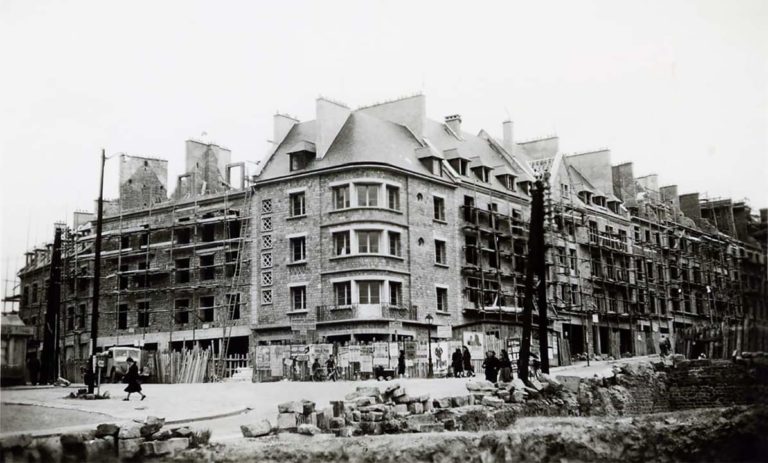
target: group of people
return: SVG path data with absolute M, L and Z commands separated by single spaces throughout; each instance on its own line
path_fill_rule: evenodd
M 512 379 L 512 365 L 511 360 L 506 350 L 501 350 L 499 358 L 494 350 L 487 352 L 482 366 L 487 380 L 494 383 L 498 380 L 504 382 L 510 382 Z
M 452 355 L 452 368 L 455 377 L 464 377 L 475 376 L 474 368 L 471 363 L 471 355 L 467 346 L 463 346 L 462 349 L 457 348 Z

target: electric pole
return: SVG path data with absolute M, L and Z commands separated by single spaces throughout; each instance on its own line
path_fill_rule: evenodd
M 97 205 L 97 211 L 96 234 L 94 245 L 94 257 L 92 310 L 91 319 L 91 357 L 89 360 L 89 370 L 91 373 L 91 378 L 94 378 L 93 358 L 96 354 L 97 347 L 98 327 L 99 305 L 100 288 L 102 223 L 103 209 L 103 196 L 104 170 L 106 158 L 104 149 L 102 149 L 101 158 L 101 167 L 99 193 Z M 93 393 L 96 380 L 94 379 L 88 384 L 88 393 Z

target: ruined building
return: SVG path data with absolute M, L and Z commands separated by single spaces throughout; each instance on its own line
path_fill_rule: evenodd
M 696 195 L 679 195 L 676 186 L 659 186 L 656 175 L 635 177 L 631 162 L 613 166 L 609 149 L 569 155 L 560 152 L 557 136 L 522 142 L 515 139 L 512 121 L 501 123 L 499 138 L 484 129 L 475 135 L 462 128 L 462 116 L 452 114 L 439 121 L 428 118 L 424 95 L 354 109 L 319 97 L 314 120 L 302 121 L 278 113 L 274 119 L 273 145 L 260 173 L 245 184 L 243 164 L 231 165 L 229 151 L 214 144 L 187 141 L 187 167 L 169 198 L 165 160 L 124 156 L 121 160 L 120 199 L 106 203 L 99 346 L 142 344 L 147 349 L 164 349 L 196 344 L 211 345 L 215 351 L 246 352 L 255 345 L 314 341 L 341 342 L 435 338 L 460 338 L 464 332 L 481 332 L 507 340 L 520 337 L 530 211 L 530 188 L 537 175 L 548 174 L 547 210 L 548 324 L 553 365 L 587 352 L 614 356 L 656 353 L 661 336 L 669 335 L 678 351 L 726 358 L 732 349 L 766 350 L 768 315 L 766 307 L 766 212 L 757 220 L 744 202 L 702 200 Z M 87 350 L 93 253 L 93 216 L 81 216 L 64 238 L 61 332 L 66 358 L 80 359 Z M 22 271 L 22 319 L 41 328 L 41 299 L 50 267 L 46 248 L 31 253 Z M 240 173 L 237 185 L 230 174 Z

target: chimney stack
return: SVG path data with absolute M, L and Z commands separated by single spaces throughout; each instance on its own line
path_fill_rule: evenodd
M 508 153 L 512 154 L 514 145 L 513 128 L 513 123 L 510 119 L 503 122 L 503 137 L 502 144 L 504 148 Z
M 460 115 L 456 114 L 454 115 L 450 115 L 445 117 L 445 123 L 457 136 L 461 137 L 461 126 L 462 120 Z
M 298 120 L 287 115 L 276 113 L 273 117 L 273 137 L 272 142 L 274 147 L 277 147 L 285 138 L 293 126 L 299 122 Z

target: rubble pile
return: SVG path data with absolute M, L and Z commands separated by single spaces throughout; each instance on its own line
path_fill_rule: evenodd
M 0 440 L 0 449 L 2 453 L 2 461 L 78 461 L 97 462 L 111 460 L 130 460 L 145 457 L 153 457 L 170 455 L 189 448 L 196 448 L 207 444 L 210 438 L 210 431 L 194 431 L 187 427 L 166 427 L 164 418 L 150 416 L 143 422 L 129 422 L 118 425 L 110 423 L 98 425 L 96 429 L 84 432 L 66 433 L 56 437 L 33 438 L 28 435 L 18 435 Z

